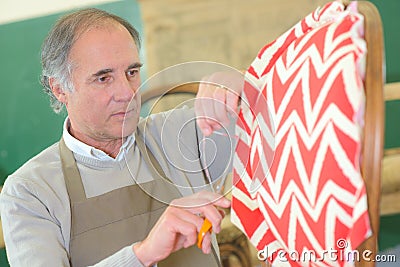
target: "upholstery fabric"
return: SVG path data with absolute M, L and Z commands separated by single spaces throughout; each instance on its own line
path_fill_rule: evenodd
M 371 234 L 365 187 L 360 171 L 362 131 L 365 100 L 363 84 L 365 65 L 366 46 L 363 37 L 363 17 L 358 13 L 355 1 L 347 8 L 340 2 L 330 2 L 307 16 L 280 37 L 263 48 L 246 72 L 247 81 L 242 96 L 242 104 L 236 129 L 239 138 L 234 160 L 232 203 L 232 222 L 244 232 L 259 251 L 259 255 L 280 266 L 353 266 L 357 256 L 355 248 Z

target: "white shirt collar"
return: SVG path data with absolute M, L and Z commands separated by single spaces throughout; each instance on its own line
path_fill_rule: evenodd
M 93 159 L 104 161 L 109 161 L 111 160 L 120 162 L 122 161 L 127 150 L 129 150 L 135 141 L 135 137 L 134 132 L 132 135 L 128 136 L 126 140 L 121 147 L 119 153 L 115 159 L 111 157 L 103 151 L 95 148 L 84 143 L 74 137 L 70 134 L 68 130 L 69 126 L 69 118 L 67 117 L 64 122 L 63 131 L 63 138 L 66 145 L 71 151 L 82 156 L 87 157 Z

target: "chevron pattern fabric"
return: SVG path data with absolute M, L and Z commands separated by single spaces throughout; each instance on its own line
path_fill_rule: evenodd
M 347 9 L 339 2 L 331 2 L 307 16 L 279 38 L 262 49 L 245 74 L 247 79 L 242 97 L 242 104 L 236 129 L 239 138 L 234 160 L 231 221 L 246 234 L 262 256 L 275 266 L 353 266 L 356 259 L 355 248 L 371 234 L 367 206 L 365 186 L 360 172 L 361 144 L 365 100 L 363 84 L 365 65 L 366 46 L 363 37 L 363 17 L 358 13 L 355 1 Z

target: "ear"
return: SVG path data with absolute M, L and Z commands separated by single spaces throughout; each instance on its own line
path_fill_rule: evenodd
M 67 97 L 65 92 L 57 80 L 53 77 L 52 77 L 50 78 L 49 79 L 49 85 L 54 95 L 58 100 L 66 105 L 67 103 Z

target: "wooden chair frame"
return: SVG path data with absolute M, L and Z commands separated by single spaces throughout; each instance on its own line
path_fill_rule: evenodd
M 366 74 L 364 83 L 366 99 L 365 116 L 365 122 L 363 140 L 361 170 L 366 187 L 368 200 L 368 208 L 372 231 L 372 236 L 357 248 L 360 253 L 360 262 L 357 262 L 356 266 L 375 266 L 375 262 L 363 260 L 361 256 L 364 251 L 368 250 L 372 252 L 371 259 L 377 254 L 378 250 L 377 243 L 378 239 L 380 216 L 381 169 L 384 143 L 384 67 L 384 48 L 382 24 L 379 13 L 375 6 L 371 3 L 366 1 L 358 1 L 358 10 L 364 17 L 364 29 L 367 48 Z

